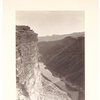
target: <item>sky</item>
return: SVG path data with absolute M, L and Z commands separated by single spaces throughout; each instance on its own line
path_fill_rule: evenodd
M 38 36 L 44 36 L 56 34 L 69 34 L 75 32 L 80 32 L 85 31 L 85 18 L 84 11 L 17 11 L 16 14 L 16 25 L 25 25 L 29 26 L 32 30 L 38 34 Z

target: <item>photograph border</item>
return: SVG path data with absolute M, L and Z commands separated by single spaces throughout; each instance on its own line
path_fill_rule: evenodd
M 15 48 L 15 12 L 18 11 L 40 11 L 48 11 L 52 10 L 61 11 L 66 11 L 72 10 L 77 11 L 81 10 L 85 11 L 85 100 L 98 100 L 98 79 L 99 74 L 98 71 L 99 67 L 99 63 L 98 54 L 99 56 L 98 37 L 98 0 L 72 0 L 74 1 L 69 0 L 57 1 L 59 0 L 52 1 L 54 0 L 39 0 L 35 1 L 31 0 L 4 0 L 3 3 L 3 24 L 2 45 L 3 43 L 2 52 L 2 56 L 3 76 L 3 90 L 2 97 L 3 95 L 3 100 L 12 100 L 16 99 L 16 69 L 15 71 L 16 66 L 15 65 L 16 61 Z

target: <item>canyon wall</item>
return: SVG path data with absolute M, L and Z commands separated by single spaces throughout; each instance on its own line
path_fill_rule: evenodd
M 67 93 L 61 90 L 57 87 L 51 82 L 45 79 L 41 74 L 39 67 L 42 67 L 40 66 L 39 65 L 39 60 L 38 62 L 39 56 L 39 54 L 37 44 L 38 38 L 36 33 L 27 26 L 16 26 L 16 99 L 19 100 L 71 100 Z
M 74 91 L 78 92 L 79 95 L 78 100 L 85 100 L 85 54 L 84 50 L 85 44 L 85 33 L 83 32 L 79 32 L 81 33 L 75 33 L 71 34 L 64 38 L 59 40 L 51 41 L 42 41 L 38 43 L 39 51 L 40 52 L 42 56 L 41 57 L 42 60 L 45 64 L 47 69 L 48 69 L 52 72 L 53 76 L 59 77 L 66 85 L 66 86 L 70 91 Z M 52 36 L 48 38 L 52 38 L 54 36 Z

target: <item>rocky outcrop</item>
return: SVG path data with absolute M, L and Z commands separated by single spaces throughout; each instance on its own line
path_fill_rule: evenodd
M 36 33 L 29 28 L 31 27 L 25 26 L 16 26 L 16 88 L 17 100 L 71 100 L 67 94 L 67 93 L 61 90 L 55 85 L 51 82 L 45 79 L 41 74 L 39 67 L 39 60 L 38 62 L 39 56 L 37 44 L 38 38 Z
M 30 94 L 28 93 L 31 93 L 31 89 L 33 84 L 34 84 L 36 78 L 35 76 L 35 72 L 34 70 L 36 66 L 35 63 L 37 59 L 35 55 L 37 43 L 37 34 L 33 32 L 35 31 L 29 30 L 31 29 L 27 26 L 16 26 L 16 80 L 17 90 L 18 96 L 17 94 L 18 99 L 20 99 L 24 98 L 26 100 L 31 100 Z M 30 78 L 33 77 L 33 79 Z M 34 82 L 33 80 L 34 78 Z

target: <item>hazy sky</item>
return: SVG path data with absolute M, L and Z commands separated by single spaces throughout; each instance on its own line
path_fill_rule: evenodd
M 85 16 L 83 11 L 17 11 L 16 14 L 16 25 L 26 25 L 30 26 L 31 29 L 35 31 L 34 32 L 38 33 L 39 36 L 42 36 L 56 34 L 69 34 L 73 32 L 80 32 L 85 30 Z

